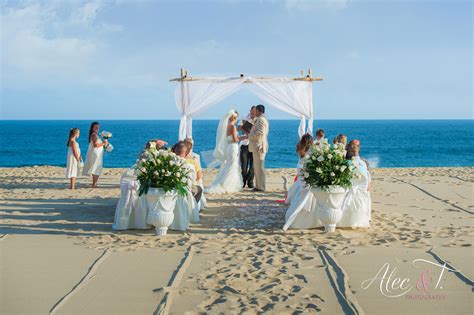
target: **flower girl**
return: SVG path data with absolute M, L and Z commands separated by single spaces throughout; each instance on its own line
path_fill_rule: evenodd
M 81 161 L 82 163 L 82 158 L 80 149 L 79 145 L 76 141 L 80 134 L 79 128 L 72 128 L 70 131 L 68 140 L 67 145 L 68 148 L 67 153 L 67 166 L 66 175 L 70 180 L 70 189 L 73 190 L 75 189 L 75 179 L 78 175 L 78 171 Z

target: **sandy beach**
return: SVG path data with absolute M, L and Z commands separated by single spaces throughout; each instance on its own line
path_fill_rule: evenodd
M 192 225 L 187 232 L 172 232 L 164 238 L 157 238 L 152 230 L 114 232 L 111 228 L 119 195 L 119 178 L 124 169 L 107 169 L 100 180 L 98 189 L 90 189 L 90 179 L 80 177 L 77 191 L 69 191 L 63 167 L 41 167 L 0 168 L 0 314 L 114 314 L 253 313 L 394 314 L 473 314 L 473 199 L 474 167 L 372 169 L 372 186 L 373 216 L 371 229 L 339 229 L 333 234 L 324 234 L 322 229 L 281 231 L 287 207 L 275 201 L 283 198 L 296 171 L 292 169 L 268 169 L 269 192 L 265 193 L 242 192 L 231 196 L 208 196 L 209 205 L 201 214 L 201 223 Z M 370 286 L 366 280 L 372 279 L 384 268 L 388 269 L 385 281 L 375 280 Z M 211 182 L 214 172 L 205 170 L 205 184 Z M 399 288 L 402 279 L 411 286 L 411 290 Z M 449 268 L 457 271 L 441 273 L 444 263 Z

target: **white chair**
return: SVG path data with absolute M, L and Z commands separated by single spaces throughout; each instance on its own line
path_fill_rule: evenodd
M 339 227 L 349 227 L 353 228 L 364 227 L 369 227 L 371 218 L 371 200 L 370 193 L 368 190 L 370 179 L 370 175 L 367 169 L 361 169 L 361 179 L 352 179 L 352 187 L 348 192 L 345 198 L 342 208 L 342 215 L 341 219 L 337 225 Z
M 144 195 L 138 197 L 139 184 L 134 174 L 133 169 L 128 169 L 122 176 L 120 181 L 121 195 L 116 207 L 114 222 L 112 228 L 115 230 L 140 229 L 149 229 L 152 227 L 145 222 L 148 214 L 148 210 L 146 200 Z
M 199 222 L 199 213 L 200 209 L 199 205 L 195 200 L 192 194 L 190 186 L 188 187 L 186 196 L 178 195 L 176 205 L 174 211 L 174 220 L 169 229 L 174 230 L 183 231 L 188 229 L 190 222 L 195 223 Z M 196 174 L 195 167 L 189 164 L 185 164 L 189 169 L 191 178 L 191 182 L 194 182 Z
M 285 224 L 282 230 L 293 229 L 306 229 L 315 228 L 323 226 L 318 216 L 316 204 L 316 199 L 310 190 L 298 176 L 297 182 L 296 180 L 289 190 L 288 196 L 286 200 L 289 204 L 285 217 Z

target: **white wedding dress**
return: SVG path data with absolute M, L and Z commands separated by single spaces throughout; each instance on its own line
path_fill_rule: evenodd
M 205 189 L 205 192 L 211 194 L 221 194 L 232 193 L 241 191 L 243 186 L 243 182 L 239 160 L 239 148 L 238 143 L 235 143 L 232 136 L 227 136 L 227 143 L 225 147 L 224 153 L 225 159 L 221 164 L 220 169 L 216 177 L 213 182 L 209 187 Z
M 214 161 L 209 164 L 214 165 L 220 165 L 219 172 L 211 185 L 205 189 L 205 193 L 214 194 L 223 194 L 234 193 L 243 190 L 243 182 L 239 160 L 239 146 L 237 142 L 235 142 L 232 135 L 227 135 L 227 131 L 230 117 L 236 114 L 235 110 L 231 110 L 220 120 L 216 134 L 216 145 L 213 154 Z

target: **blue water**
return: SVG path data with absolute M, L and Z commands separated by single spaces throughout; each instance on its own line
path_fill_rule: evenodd
M 373 167 L 461 166 L 474 166 L 474 120 L 324 120 L 315 122 L 315 128 L 323 128 L 329 140 L 339 133 L 347 134 L 350 139 L 361 139 L 361 155 L 369 160 Z M 82 131 L 79 143 L 84 156 L 87 149 L 87 134 L 90 121 L 0 121 L 0 167 L 10 167 L 32 165 L 50 165 L 65 166 L 67 137 L 70 128 L 77 127 Z M 167 140 L 170 144 L 176 141 L 179 121 L 101 121 L 101 129 L 113 132 L 113 138 L 109 140 L 114 146 L 114 151 L 104 157 L 105 167 L 127 167 L 133 164 L 138 154 L 148 139 L 159 138 Z M 270 122 L 269 144 L 271 148 L 265 164 L 270 168 L 295 167 L 297 160 L 294 148 L 297 141 L 298 120 L 276 120 Z M 194 138 L 196 143 L 195 151 L 211 150 L 214 146 L 217 120 L 194 120 L 193 125 Z

